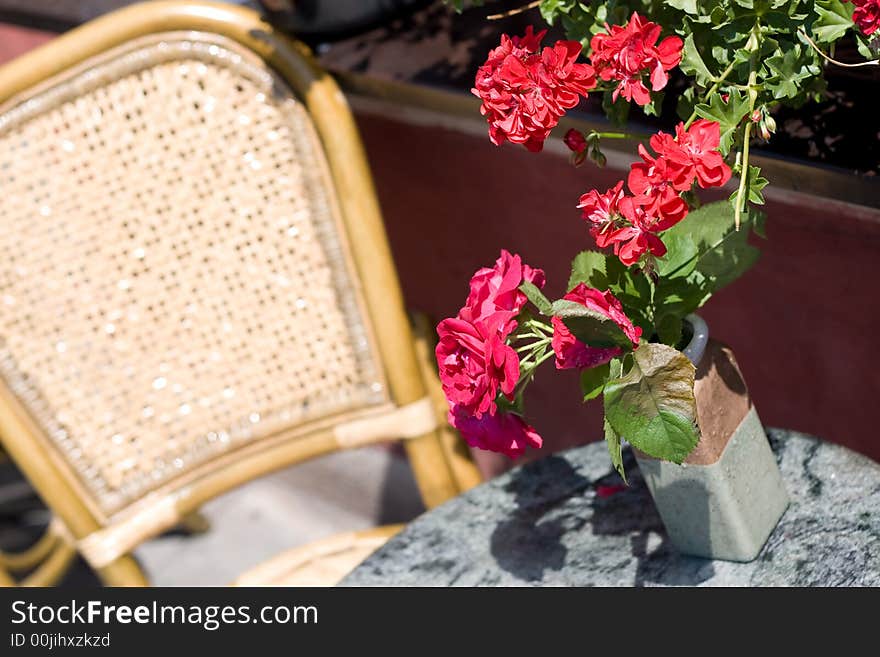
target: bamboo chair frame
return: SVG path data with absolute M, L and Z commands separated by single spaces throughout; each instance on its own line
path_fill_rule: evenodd
M 424 503 L 431 508 L 475 484 L 481 479 L 460 438 L 445 425 L 445 406 L 433 366 L 429 325 L 423 317 L 417 320 L 418 338 L 414 337 L 403 301 L 363 148 L 351 113 L 335 81 L 316 65 L 305 45 L 278 33 L 250 9 L 208 2 L 162 1 L 131 6 L 106 15 L 68 33 L 0 68 L 0 114 L 12 107 L 33 88 L 108 51 L 140 38 L 163 33 L 189 31 L 219 35 L 235 42 L 264 60 L 289 86 L 306 107 L 326 155 L 333 184 L 369 323 L 372 327 L 391 400 L 398 409 L 408 409 L 427 401 L 435 415 L 430 427 L 406 439 L 405 446 Z M 178 523 L 207 501 L 253 479 L 292 464 L 346 447 L 389 438 L 383 435 L 344 441 L 326 423 L 294 438 L 286 432 L 211 460 L 185 481 L 171 481 L 156 504 L 156 496 L 109 516 L 96 506 L 24 406 L 0 380 L 0 437 L 5 451 L 27 477 L 56 518 L 43 538 L 24 555 L 0 555 L 0 583 L 14 583 L 10 572 L 37 569 L 23 584 L 48 584 L 59 577 L 78 551 L 85 556 L 105 583 L 112 585 L 148 585 L 148 580 L 130 552 L 139 543 Z M 105 555 L 96 557 L 88 542 L 100 535 Z M 105 553 L 116 541 L 122 547 Z M 144 524 L 132 537 L 131 528 Z M 113 534 L 123 527 L 125 536 Z

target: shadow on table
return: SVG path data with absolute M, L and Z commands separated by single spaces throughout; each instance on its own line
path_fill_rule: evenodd
M 546 571 L 559 571 L 565 569 L 571 541 L 562 542 L 567 533 L 587 531 L 596 536 L 619 537 L 619 549 L 607 541 L 595 541 L 596 555 L 587 555 L 596 567 L 627 568 L 630 563 L 621 552 L 629 545 L 631 558 L 637 561 L 632 585 L 696 585 L 714 576 L 713 561 L 678 554 L 668 541 L 663 525 L 632 454 L 628 449 L 624 454 L 624 462 L 630 481 L 630 487 L 622 487 L 619 476 L 612 470 L 600 479 L 592 481 L 583 476 L 562 456 L 552 456 L 527 465 L 512 474 L 504 490 L 513 495 L 517 507 L 508 519 L 498 524 L 491 536 L 490 550 L 498 566 L 523 581 L 538 583 L 544 580 Z M 586 551 L 595 547 L 587 540 Z
M 510 518 L 498 524 L 491 536 L 490 550 L 500 568 L 525 581 L 541 582 L 547 569 L 557 571 L 564 567 L 568 550 L 561 540 L 566 533 L 580 530 L 588 520 L 559 509 L 566 501 L 590 487 L 591 482 L 582 476 L 562 457 L 552 456 L 526 465 L 514 472 L 504 489 L 513 495 L 517 507 Z
M 596 494 L 592 501 L 592 515 L 590 522 L 594 535 L 629 537 L 632 558 L 636 559 L 636 569 L 632 584 L 637 587 L 649 585 L 692 586 L 708 580 L 716 573 L 712 560 L 683 555 L 677 552 L 670 541 L 631 450 L 627 449 L 624 453 L 624 464 L 629 480 L 629 486 L 611 495 L 599 494 L 604 490 L 614 490 L 620 483 L 620 477 L 613 471 L 595 482 Z M 700 508 L 692 507 L 690 512 L 704 515 L 706 521 L 697 524 L 708 527 L 708 504 Z

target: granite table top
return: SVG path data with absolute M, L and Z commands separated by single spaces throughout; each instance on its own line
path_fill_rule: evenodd
M 861 455 L 804 434 L 776 429 L 766 430 L 781 469 L 792 502 L 757 558 L 749 563 L 724 562 L 679 555 L 670 544 L 632 453 L 624 452 L 630 486 L 626 489 L 611 468 L 604 443 L 590 444 L 519 467 L 420 516 L 340 582 L 344 586 L 593 586 L 880 586 L 880 465 Z

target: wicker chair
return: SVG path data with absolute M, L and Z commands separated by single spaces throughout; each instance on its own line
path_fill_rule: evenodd
M 460 443 L 445 427 L 423 324 L 417 340 L 406 315 L 359 136 L 335 81 L 316 67 L 305 47 L 276 33 L 253 12 L 236 6 L 198 2 L 151 2 L 124 9 L 84 25 L 0 69 L 0 434 L 4 448 L 55 515 L 46 535 L 25 554 L 0 554 L 0 582 L 38 584 L 55 582 L 77 552 L 111 585 L 141 585 L 148 581 L 130 553 L 138 544 L 177 524 L 206 501 L 263 474 L 330 451 L 403 438 L 425 504 L 432 507 L 474 484 L 479 478 Z M 333 583 L 397 529 L 386 528 L 336 537 L 292 551 L 242 577 L 240 583 Z

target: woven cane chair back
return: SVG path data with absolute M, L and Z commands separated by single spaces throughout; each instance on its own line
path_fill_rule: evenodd
M 43 433 L 50 451 L 76 479 L 101 515 L 110 516 L 155 491 L 191 476 L 212 461 L 297 428 L 305 432 L 353 413 L 382 407 L 392 402 L 324 153 L 308 111 L 283 80 L 252 52 L 224 36 L 178 32 L 143 37 L 114 49 L 18 98 L 0 117 L 0 376 Z

